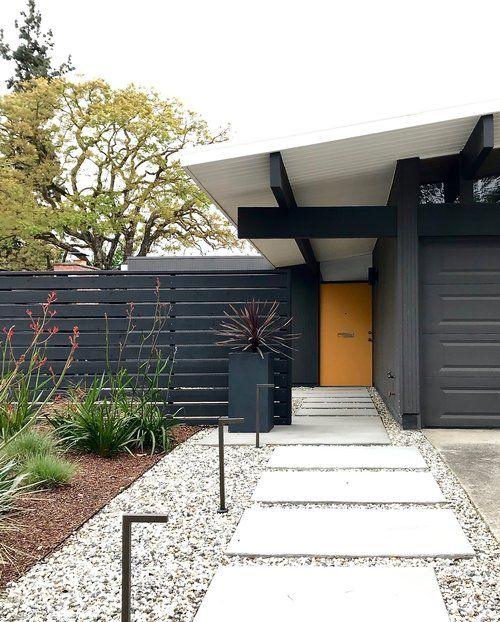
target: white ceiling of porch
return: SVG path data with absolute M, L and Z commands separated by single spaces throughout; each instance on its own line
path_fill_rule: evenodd
M 241 206 L 257 206 L 275 208 L 276 202 L 269 188 L 269 154 L 280 150 L 298 206 L 385 205 L 392 182 L 396 161 L 403 158 L 416 157 L 426 158 L 457 153 L 462 149 L 478 119 L 482 114 L 495 113 L 495 146 L 500 148 L 500 100 L 357 125 L 304 135 L 242 145 L 227 144 L 187 150 L 181 153 L 181 164 L 197 184 L 204 189 L 233 222 L 237 225 L 237 208 Z M 371 251 L 376 240 L 358 239 L 322 239 L 311 241 L 318 260 L 323 261 L 363 254 Z M 304 262 L 294 240 L 257 240 L 252 240 L 255 247 L 276 266 L 292 265 Z

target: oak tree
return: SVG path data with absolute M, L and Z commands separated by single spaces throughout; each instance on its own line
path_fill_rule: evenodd
M 22 233 L 51 248 L 85 260 L 102 269 L 113 268 L 129 256 L 196 248 L 201 251 L 238 246 L 232 225 L 211 204 L 210 200 L 189 178 L 178 163 L 178 152 L 185 147 L 211 144 L 225 139 L 225 131 L 213 135 L 205 122 L 175 99 L 163 99 L 155 92 L 130 86 L 116 90 L 102 80 L 75 83 L 60 79 L 32 81 L 31 87 L 4 96 L 0 102 L 0 153 L 3 165 L 20 175 L 33 195 L 36 207 Z

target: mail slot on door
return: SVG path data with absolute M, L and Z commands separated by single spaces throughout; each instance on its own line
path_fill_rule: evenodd
M 352 338 L 354 337 L 354 333 L 348 332 L 338 332 L 337 335 L 337 337 L 346 338 Z

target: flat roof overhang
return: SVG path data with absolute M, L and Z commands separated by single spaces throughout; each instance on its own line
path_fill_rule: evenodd
M 494 147 L 500 147 L 500 100 L 355 125 L 318 132 L 241 145 L 228 143 L 182 151 L 181 164 L 194 181 L 209 195 L 236 226 L 239 207 L 262 207 L 277 208 L 277 202 L 269 184 L 269 154 L 280 151 L 298 205 L 307 207 L 344 206 L 378 206 L 387 204 L 397 160 L 418 157 L 423 160 L 423 182 L 434 182 L 449 163 L 448 157 L 461 151 L 482 114 L 494 114 Z M 310 239 L 317 261 L 323 262 L 372 252 L 376 238 Z M 304 258 L 293 239 L 265 239 L 251 238 L 251 242 L 276 267 L 304 263 Z M 479 172 L 484 175 L 489 174 L 486 168 Z

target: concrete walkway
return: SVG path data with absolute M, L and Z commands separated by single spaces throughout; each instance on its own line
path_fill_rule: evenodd
M 379 416 L 360 414 L 360 406 L 372 410 L 366 389 L 347 390 L 323 389 L 299 391 L 305 403 L 291 426 L 279 428 L 264 436 L 267 445 L 296 445 L 292 447 L 277 447 L 254 492 L 255 505 L 245 511 L 227 548 L 227 554 L 241 557 L 392 558 L 472 557 L 474 552 L 451 509 L 442 508 L 446 500 L 417 448 L 387 447 L 389 440 Z M 266 622 L 284 619 L 302 620 L 306 617 L 316 622 L 380 620 L 425 620 L 429 622 L 447 622 L 447 615 L 432 568 L 378 567 L 259 567 L 226 567 L 218 571 L 195 618 L 195 622 L 260 620 Z M 227 434 L 229 443 L 253 444 L 253 435 Z M 200 442 L 214 445 L 216 439 L 206 435 Z M 328 412 L 328 416 L 314 416 L 316 411 Z M 384 507 L 388 503 L 401 505 Z
M 325 392 L 321 389 L 315 391 L 311 391 L 303 393 L 303 399 L 299 410 L 296 416 L 359 416 L 368 415 L 377 416 L 378 414 L 372 401 L 365 389 L 349 391 L 336 391 L 332 390 Z
M 500 540 L 500 430 L 437 429 L 424 430 L 425 435 L 440 453 L 458 479 L 476 508 L 490 528 L 499 543 Z
M 379 416 L 354 416 L 353 412 L 351 416 L 328 416 L 294 417 L 291 425 L 275 426 L 270 432 L 261 434 L 260 437 L 262 446 L 269 445 L 382 445 L 389 444 L 389 438 Z M 225 436 L 225 445 L 255 445 L 255 435 L 247 433 L 235 433 L 227 432 Z M 218 433 L 214 428 L 209 434 L 195 439 L 195 443 L 201 445 L 218 446 Z

